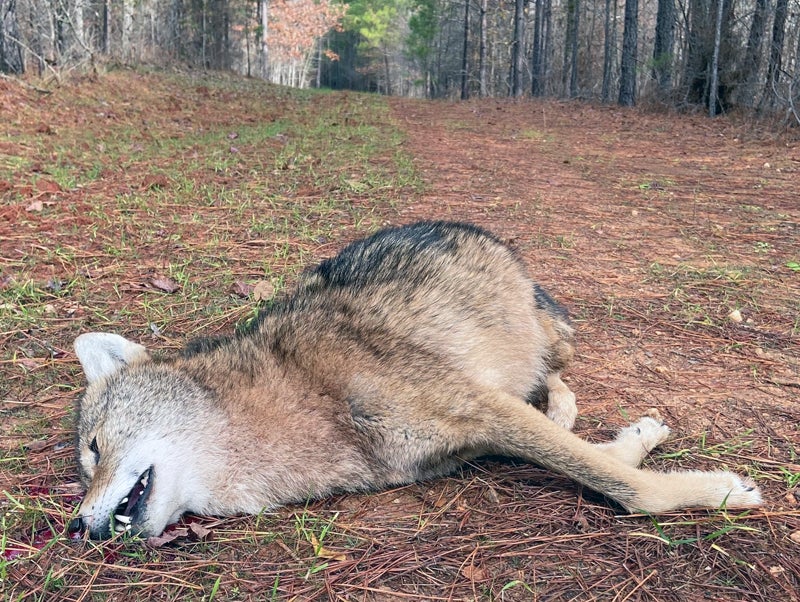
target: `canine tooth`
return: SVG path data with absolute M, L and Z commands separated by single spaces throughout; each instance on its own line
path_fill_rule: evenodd
M 119 533 L 123 533 L 130 529 L 130 525 L 126 525 L 124 526 L 119 524 L 115 526 L 115 532 Z
M 126 496 L 125 498 L 121 500 L 120 504 L 126 504 L 129 500 L 130 499 Z
M 131 522 L 132 518 L 130 516 L 118 514 L 114 516 L 116 520 L 127 525 Z

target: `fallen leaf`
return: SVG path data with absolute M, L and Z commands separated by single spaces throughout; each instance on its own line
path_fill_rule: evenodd
M 188 535 L 188 529 L 184 527 L 178 527 L 172 529 L 166 530 L 160 535 L 147 538 L 147 544 L 153 547 L 161 547 L 177 539 Z
M 46 448 L 51 444 L 46 440 L 36 440 L 24 445 L 24 447 L 27 451 L 36 452 L 41 451 Z
M 345 554 L 332 551 L 324 548 L 313 533 L 310 536 L 316 557 L 339 561 L 343 561 L 347 558 Z
M 34 358 L 30 358 L 25 357 L 18 359 L 15 363 L 21 366 L 27 370 L 35 370 L 42 367 L 44 361 Z
M 795 543 L 800 544 L 800 530 L 791 533 L 789 537 L 791 541 Z
M 245 281 L 236 281 L 231 287 L 231 292 L 235 295 L 243 298 L 247 298 L 254 290 L 254 286 L 244 282 Z
M 743 317 L 741 313 L 738 309 L 732 311 L 728 314 L 728 318 L 732 321 L 736 323 L 740 323 L 743 321 Z
M 197 522 L 193 522 L 188 525 L 188 536 L 191 541 L 206 541 L 210 536 L 212 532 L 211 530 L 203 526 Z
M 39 193 L 54 194 L 62 191 L 61 186 L 56 182 L 45 178 L 41 178 L 36 181 L 35 188 Z
M 175 292 L 180 289 L 180 285 L 170 278 L 165 276 L 155 276 L 150 279 L 150 284 L 162 291 L 170 294 Z
M 147 190 L 157 190 L 167 188 L 169 185 L 169 180 L 166 176 L 158 174 L 160 175 L 149 175 L 145 177 L 142 183 L 142 189 Z
M 39 212 L 43 211 L 44 205 L 43 201 L 38 200 L 29 204 L 26 208 L 26 212 Z
M 270 281 L 260 281 L 254 285 L 252 292 L 253 299 L 257 301 L 268 300 L 273 297 L 275 292 L 274 287 Z
M 471 581 L 486 581 L 488 578 L 488 572 L 484 569 L 477 567 L 473 565 L 469 565 L 462 568 L 461 572 L 463 576 Z

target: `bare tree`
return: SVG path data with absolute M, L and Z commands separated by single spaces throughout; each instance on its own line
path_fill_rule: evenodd
M 481 0 L 480 9 L 480 34 L 479 57 L 479 68 L 480 94 L 483 98 L 488 95 L 487 78 L 487 25 L 487 6 L 488 0 Z
M 720 111 L 719 86 L 719 59 L 724 8 L 724 4 L 723 0 L 718 0 L 715 21 L 715 31 L 712 58 L 710 69 L 710 86 L 708 104 L 708 112 L 710 117 L 714 117 Z
M 638 0 L 626 0 L 625 5 L 623 39 L 622 55 L 620 71 L 620 87 L 618 103 L 624 106 L 634 106 L 636 96 L 636 77 L 638 30 Z
M 668 92 L 672 85 L 672 66 L 674 39 L 674 31 L 676 19 L 675 0 L 658 0 L 653 55 L 653 65 L 652 74 L 662 93 Z
M 524 32 L 524 0 L 515 0 L 515 9 L 513 23 L 513 30 L 511 62 L 510 73 L 511 71 L 510 84 L 511 94 L 514 96 L 522 96 L 523 49 L 522 47 Z
M 264 79 L 269 79 L 269 48 L 268 44 L 269 22 L 269 0 L 259 0 L 259 13 L 261 50 L 260 54 L 261 60 L 261 74 Z
M 17 21 L 16 4 L 16 0 L 9 0 L 0 9 L 0 72 L 4 73 L 21 74 L 24 72 L 24 66 L 22 53 L 22 49 L 19 43 L 19 30 Z
M 463 43 L 462 59 L 461 78 L 461 100 L 467 100 L 469 97 L 468 80 L 469 60 L 469 47 L 470 25 L 470 4 L 471 0 L 464 0 Z
M 603 102 L 609 102 L 611 98 L 611 89 L 612 73 L 616 44 L 616 9 L 617 5 L 616 0 L 605 0 L 604 42 L 603 70 L 602 89 L 601 96 Z M 613 3 L 613 21 L 612 18 L 612 1 Z
M 775 10 L 775 14 L 773 22 L 772 38 L 767 68 L 767 75 L 760 105 L 762 108 L 772 104 L 776 97 L 781 71 L 783 44 L 784 40 L 788 1 L 786 0 L 777 0 Z

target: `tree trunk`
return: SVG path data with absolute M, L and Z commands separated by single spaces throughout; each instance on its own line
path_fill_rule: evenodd
M 543 42 L 542 36 L 543 30 L 543 0 L 535 0 L 534 15 L 534 32 L 533 45 L 531 59 L 531 92 L 532 96 L 540 96 L 542 93 L 542 58 Z
M 618 103 L 623 106 L 631 106 L 635 105 L 636 89 L 636 75 L 638 28 L 638 0 L 626 0 L 625 7 L 622 55 L 620 73 L 620 87 Z
M 771 105 L 776 97 L 777 87 L 779 83 L 781 69 L 783 44 L 785 32 L 785 23 L 787 15 L 787 0 L 777 0 L 775 11 L 769 57 L 767 69 L 767 75 L 760 106 L 764 107 L 765 103 Z
M 749 31 L 748 38 L 743 67 L 743 81 L 749 89 L 757 82 L 760 65 L 763 41 L 763 37 L 765 32 L 767 8 L 767 0 L 756 0 L 756 3 Z
M 469 97 L 468 80 L 469 60 L 469 56 L 470 16 L 470 4 L 471 0 L 465 0 L 464 5 L 463 39 L 461 73 L 461 100 L 467 100 Z
M 575 17 L 577 4 L 578 0 L 567 0 L 566 5 L 566 24 L 564 42 L 564 50 L 561 77 L 562 94 L 569 95 L 569 81 L 571 66 L 571 58 L 573 47 L 573 37 L 577 37 L 577 32 L 575 26 Z
M 724 0 L 717 0 L 717 7 L 715 23 L 715 33 L 713 51 L 710 72 L 710 84 L 708 106 L 708 112 L 710 117 L 714 117 L 718 112 L 720 103 L 719 94 L 719 59 L 723 17 L 724 9 Z
M 611 97 L 611 85 L 613 74 L 612 74 L 614 55 L 614 51 L 616 44 L 616 20 L 612 20 L 612 0 L 605 0 L 604 44 L 603 72 L 602 91 L 602 101 L 606 103 L 610 101 Z M 614 13 L 616 13 L 616 0 L 613 0 L 614 4 Z
M 570 72 L 569 95 L 572 99 L 578 95 L 578 83 L 577 79 L 578 59 L 578 46 L 580 23 L 580 0 L 574 0 L 574 21 L 571 42 L 571 57 Z
M 705 104 L 708 91 L 708 67 L 712 44 L 708 33 L 712 30 L 710 19 L 710 0 L 690 0 L 689 7 L 689 28 L 688 45 L 685 75 L 684 77 L 688 102 L 700 104 Z
M 110 38 L 109 0 L 103 0 L 102 4 L 101 27 L 101 36 L 100 47 L 103 53 L 107 56 L 110 52 Z
M 392 94 L 391 75 L 390 70 L 389 53 L 388 49 L 384 47 L 382 50 L 383 54 L 385 74 L 386 81 L 385 82 L 385 94 L 390 97 Z
M 260 0 L 259 13 L 260 29 L 261 37 L 260 35 L 261 74 L 263 79 L 269 80 L 270 74 L 268 38 L 268 12 L 269 0 Z
M 134 4 L 134 0 L 122 0 L 122 27 L 121 38 L 122 60 L 130 63 L 133 59 L 133 31 L 134 13 L 135 9 Z
M 16 0 L 8 0 L 0 10 L 0 72 L 4 73 L 23 74 L 24 68 L 22 50 L 17 41 L 19 38 L 19 32 L 16 9 Z
M 480 11 L 480 35 L 479 58 L 480 95 L 485 98 L 488 94 L 486 59 L 487 37 L 487 6 L 488 0 L 481 0 Z
M 671 87 L 672 79 L 672 65 L 674 41 L 674 30 L 676 19 L 675 0 L 658 0 L 653 56 L 653 64 L 652 75 L 662 93 L 668 93 Z
M 524 30 L 524 0 L 515 0 L 514 26 L 513 31 L 511 73 L 511 92 L 513 96 L 517 97 L 522 95 L 522 83 L 523 51 L 522 47 Z

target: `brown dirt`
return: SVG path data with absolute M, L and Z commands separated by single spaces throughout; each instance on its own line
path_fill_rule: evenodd
M 752 474 L 764 491 L 766 507 L 749 513 L 685 512 L 658 518 L 627 516 L 597 496 L 537 467 L 489 459 L 454 477 L 371 495 L 335 497 L 258 519 L 186 519 L 212 530 L 209 543 L 192 543 L 188 534 L 161 548 L 117 542 L 94 546 L 57 537 L 41 551 L 10 562 L 0 574 L 0 591 L 26 599 L 52 594 L 66 600 L 207 597 L 218 578 L 216 599 L 455 600 L 798 600 L 800 565 L 800 461 L 800 353 L 800 273 L 790 267 L 800 261 L 800 204 L 797 197 L 800 146 L 733 122 L 574 103 L 493 100 L 447 103 L 390 99 L 391 116 L 407 136 L 404 146 L 426 182 L 422 193 L 394 198 L 391 206 L 360 197 L 352 202 L 377 223 L 401 223 L 424 217 L 469 220 L 492 230 L 515 246 L 541 282 L 571 309 L 578 329 L 579 355 L 566 376 L 582 407 L 577 432 L 599 440 L 652 406 L 659 409 L 673 428 L 673 437 L 649 466 L 729 469 Z M 104 164 L 105 176 L 76 190 L 56 190 L 47 173 L 32 184 L 0 179 L 4 276 L 24 269 L 40 281 L 60 276 L 66 261 L 39 251 L 53 244 L 81 250 L 76 264 L 91 265 L 112 326 L 146 328 L 146 317 L 124 314 L 125 307 L 138 307 L 152 274 L 165 267 L 165 258 L 235 255 L 234 277 L 246 278 L 268 245 L 247 229 L 250 218 L 275 209 L 275 205 L 255 205 L 234 218 L 222 208 L 174 207 L 175 219 L 156 224 L 134 259 L 105 257 L 102 244 L 86 247 L 80 242 L 98 198 L 113 198 L 127 190 L 172 189 L 145 161 L 130 160 L 124 170 Z M 30 450 L 26 469 L 6 477 L 5 492 L 59 527 L 59 506 L 77 503 L 69 414 L 79 376 L 68 348 L 76 331 L 105 320 L 89 311 L 87 299 L 53 299 L 60 321 L 40 329 L 0 333 L 13 355 L 3 357 L 3 452 L 8 459 L 26 442 L 19 425 L 44 418 L 54 425 L 46 442 Z M 273 120 L 282 108 L 255 104 L 245 92 L 221 95 L 203 85 L 187 91 L 171 81 L 127 74 L 84 83 L 77 99 L 110 101 L 108 112 L 81 110 L 61 97 L 40 99 L 0 80 L 5 109 L 24 112 L 15 128 L 44 137 L 65 135 L 69 127 L 141 127 L 143 144 L 152 136 L 180 139 L 182 129 L 213 122 Z M 153 339 L 163 347 L 175 347 L 198 330 L 224 330 L 251 309 L 233 302 L 210 270 L 196 275 L 203 287 L 220 287 L 219 302 L 232 304 L 231 311 L 211 322 L 195 312 L 172 324 L 172 335 Z M 337 225 L 337 240 L 294 241 L 293 256 L 329 255 L 357 233 L 348 213 L 325 214 Z M 210 187 L 246 177 L 258 157 L 242 144 L 238 170 L 187 174 Z M 335 522 L 323 554 L 317 553 L 298 527 L 299 519 Z M 42 527 L 7 531 L 6 551 L 33 545 Z M 282 194 L 287 204 L 303 203 L 322 194 L 308 182 Z M 50 370 L 69 385 L 33 386 L 28 373 Z M 142 211 L 131 220 L 120 212 L 121 231 L 131 235 L 153 218 Z M 38 199 L 71 207 L 61 214 L 45 203 L 42 212 L 26 210 Z M 0 152 L 35 152 L 5 141 Z M 741 323 L 728 318 L 733 309 L 741 310 Z M 205 218 L 198 224 L 190 219 L 196 210 Z M 56 349 L 45 361 L 40 349 Z M 189 307 L 175 301 L 175 314 Z

